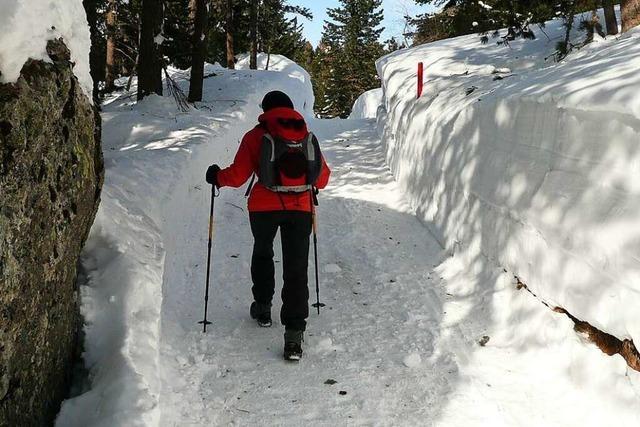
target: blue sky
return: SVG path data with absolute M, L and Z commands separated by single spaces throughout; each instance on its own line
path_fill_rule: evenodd
M 382 25 L 386 28 L 381 37 L 382 41 L 386 40 L 392 37 L 401 37 L 403 30 L 403 16 L 406 9 L 412 16 L 434 8 L 415 5 L 414 0 L 383 0 L 384 20 Z M 304 36 L 311 41 L 315 47 L 320 39 L 324 20 L 328 19 L 326 12 L 326 8 L 332 8 L 340 6 L 339 0 L 289 0 L 289 4 L 308 7 L 312 11 L 314 18 L 312 22 L 303 18 L 301 20 L 304 26 Z

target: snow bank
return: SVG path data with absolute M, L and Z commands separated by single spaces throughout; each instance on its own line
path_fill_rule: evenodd
M 242 135 L 257 123 L 260 101 L 266 92 L 277 89 L 293 94 L 295 102 L 312 106 L 313 94 L 310 82 L 291 77 L 288 73 L 223 69 L 207 64 L 217 75 L 205 79 L 203 101 L 186 113 L 178 111 L 174 100 L 168 96 L 149 96 L 139 103 L 132 102 L 135 92 L 115 94 L 103 107 L 103 145 L 106 171 L 101 204 L 83 255 L 83 266 L 88 274 L 88 283 L 81 288 L 82 298 L 81 310 L 85 320 L 85 364 L 90 374 L 91 388 L 78 396 L 64 402 L 57 420 L 57 426 L 105 426 L 180 425 L 182 420 L 179 407 L 186 407 L 182 396 L 172 396 L 172 388 L 183 379 L 171 370 L 177 354 L 185 350 L 181 339 L 189 334 L 202 340 L 203 335 L 194 318 L 200 320 L 203 277 L 186 284 L 176 279 L 188 264 L 195 275 L 204 276 L 210 187 L 203 181 L 207 166 L 215 162 L 221 165 L 230 164 Z M 188 89 L 189 74 L 179 70 L 170 70 L 185 93 Z M 184 227 L 194 228 L 201 241 L 181 242 Z M 179 315 L 190 313 L 188 324 L 181 324 Z M 184 255 L 183 244 L 198 255 Z M 161 402 L 162 391 L 171 398 Z M 189 303 L 197 295 L 197 305 Z
M 620 338 L 633 338 L 640 344 L 640 222 L 638 215 L 640 208 L 640 30 L 615 38 L 600 40 L 558 64 L 543 59 L 551 54 L 563 31 L 559 21 L 551 21 L 546 28 L 549 39 L 539 31 L 537 41 L 513 41 L 509 49 L 492 43 L 481 45 L 476 34 L 402 50 L 380 59 L 377 64 L 384 91 L 384 109 L 377 119 L 383 135 L 389 165 L 410 198 L 412 206 L 444 246 L 465 255 L 473 268 L 499 264 L 520 277 L 539 297 Z M 422 60 L 425 64 L 424 95 L 416 101 L 416 65 Z
M 282 73 L 293 79 L 297 79 L 304 85 L 311 87 L 311 78 L 308 72 L 298 64 L 286 57 L 281 55 L 271 54 L 270 56 L 264 53 L 257 54 L 257 66 L 258 70 L 265 70 L 268 60 L 269 64 L 268 71 Z M 296 109 L 309 115 L 313 115 L 314 97 L 309 97 L 307 92 L 297 93 L 283 89 L 281 89 L 292 98 Z M 236 68 L 242 70 L 249 70 L 250 62 L 249 54 L 239 55 L 239 59 L 236 64 Z
M 24 64 L 29 58 L 50 61 L 46 52 L 46 45 L 48 40 L 62 38 L 71 52 L 71 60 L 75 63 L 74 72 L 87 95 L 90 99 L 93 86 L 89 67 L 90 35 L 82 0 L 1 0 L 0 30 L 0 82 L 8 83 L 16 81 Z
M 363 93 L 356 100 L 353 105 L 351 113 L 349 117 L 351 119 L 372 119 L 377 117 L 378 109 L 383 104 L 383 93 L 382 88 L 376 88 Z

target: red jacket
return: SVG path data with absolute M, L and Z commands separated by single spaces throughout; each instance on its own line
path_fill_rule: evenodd
M 304 118 L 293 109 L 285 108 L 275 108 L 259 116 L 258 120 L 260 124 L 245 134 L 232 164 L 228 167 L 219 171 L 217 178 L 219 187 L 227 186 L 237 188 L 244 184 L 252 175 L 258 173 L 260 152 L 263 136 L 274 122 L 279 118 L 300 120 Z M 309 193 L 278 193 L 271 191 L 257 181 L 251 192 L 248 202 L 248 208 L 250 212 L 274 211 L 285 210 L 311 212 L 311 202 Z M 325 188 L 329 179 L 330 171 L 323 157 L 322 162 L 322 169 L 315 186 L 320 189 Z

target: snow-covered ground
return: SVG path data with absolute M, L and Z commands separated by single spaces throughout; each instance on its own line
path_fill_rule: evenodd
M 378 116 L 389 164 L 410 202 L 428 227 L 446 248 L 468 258 L 468 263 L 490 269 L 496 264 L 519 276 L 539 297 L 553 306 L 562 306 L 575 316 L 621 339 L 640 339 L 640 224 L 637 213 L 640 209 L 640 147 L 640 29 L 595 42 L 556 64 L 549 58 L 564 30 L 558 21 L 548 22 L 544 33 L 538 29 L 536 41 L 516 40 L 507 47 L 494 44 L 481 45 L 476 35 L 451 39 L 396 52 L 377 62 L 385 93 L 383 113 Z M 416 101 L 416 65 L 425 62 L 424 95 Z
M 447 117 L 464 117 L 497 83 L 483 73 L 471 76 L 478 92 L 464 97 L 467 80 L 430 75 L 425 97 L 416 102 L 411 50 L 382 60 L 387 120 L 318 120 L 308 117 L 311 129 L 318 134 L 333 175 L 329 187 L 321 193 L 319 212 L 319 250 L 321 266 L 321 300 L 327 304 L 320 316 L 311 312 L 303 360 L 297 365 L 282 361 L 282 327 L 260 328 L 247 315 L 251 300 L 249 264 L 252 244 L 243 190 L 223 189 L 217 200 L 208 333 L 201 332 L 210 190 L 202 178 L 209 163 L 229 164 L 243 133 L 254 125 L 263 93 L 277 88 L 292 94 L 297 108 L 311 112 L 312 96 L 308 75 L 284 58 L 273 57 L 274 71 L 225 70 L 210 65 L 207 71 L 218 73 L 205 81 L 205 100 L 188 113 L 179 112 L 170 98 L 152 96 L 136 106 L 133 94 L 122 93 L 110 101 L 103 114 L 107 173 L 102 204 L 82 261 L 90 279 L 83 289 L 82 310 L 86 320 L 86 360 L 92 388 L 63 404 L 57 426 L 365 425 L 396 426 L 434 425 L 451 426 L 631 426 L 640 423 L 640 378 L 619 357 L 609 357 L 574 333 L 570 319 L 549 310 L 528 293 L 516 288 L 512 267 L 481 245 L 512 234 L 519 239 L 519 230 L 482 221 L 498 208 L 490 204 L 472 204 L 467 211 L 451 210 L 451 218 L 430 220 L 424 214 L 468 194 L 470 170 L 479 188 L 504 192 L 503 197 L 528 195 L 528 175 L 537 161 L 524 162 L 522 153 L 537 153 L 541 149 L 514 142 L 527 109 L 521 106 L 500 126 L 494 125 L 494 138 L 485 151 L 483 133 L 461 133 L 466 127 L 437 128 Z M 524 176 L 514 178 L 489 159 L 506 151 Z M 431 110 L 441 97 L 450 100 L 451 110 Z M 446 167 L 459 168 L 459 180 L 451 183 L 440 176 L 453 176 Z M 557 156 L 548 156 L 575 160 L 586 169 L 591 163 L 569 154 Z M 543 257 L 519 258 L 533 270 Z M 430 203 L 419 190 L 439 189 Z M 274 315 L 281 306 L 276 292 Z M 457 55 L 455 45 L 447 55 Z M 461 229 L 452 239 L 453 227 Z
M 135 104 L 135 79 L 131 93 L 121 93 L 105 103 L 103 115 L 103 146 L 106 172 L 101 205 L 83 257 L 83 267 L 88 270 L 88 286 L 82 287 L 82 311 L 86 321 L 85 362 L 90 371 L 92 387 L 87 393 L 65 402 L 58 420 L 58 425 L 155 425 L 159 419 L 159 400 L 162 383 L 161 343 L 163 338 L 165 290 L 178 254 L 172 252 L 185 226 L 206 237 L 208 192 L 202 176 L 211 162 L 230 163 L 243 132 L 255 124 L 261 98 L 268 90 L 286 90 L 300 109 L 310 111 L 313 99 L 310 81 L 302 78 L 307 72 L 281 57 L 273 56 L 274 62 L 281 64 L 270 71 L 226 70 L 209 64 L 204 74 L 217 73 L 205 81 L 205 95 L 197 110 L 180 113 L 171 97 L 150 96 L 140 103 Z M 202 281 L 181 284 L 195 295 L 201 295 Z M 174 76 L 186 91 L 188 75 L 175 70 Z M 190 307 L 191 311 L 200 313 L 200 307 Z M 201 264 L 203 255 L 192 262 Z
M 351 119 L 373 119 L 377 118 L 378 110 L 383 103 L 383 92 L 382 88 L 376 88 L 363 93 L 355 101 L 349 117 Z

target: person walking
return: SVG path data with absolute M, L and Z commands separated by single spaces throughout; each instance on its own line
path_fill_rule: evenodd
M 275 291 L 275 276 L 273 242 L 279 228 L 281 237 L 283 276 L 281 322 L 284 327 L 284 358 L 288 360 L 299 360 L 302 355 L 302 344 L 309 312 L 308 261 L 312 216 L 317 191 L 326 187 L 331 173 L 322 155 L 317 139 L 308 130 L 303 116 L 295 110 L 292 100 L 282 91 L 271 91 L 264 96 L 261 105 L 263 112 L 258 118 L 258 125 L 244 135 L 232 164 L 223 170 L 216 164 L 210 166 L 206 173 L 206 181 L 217 187 L 241 187 L 252 175 L 258 178 L 256 184 L 247 191 L 250 224 L 254 242 L 251 264 L 252 292 L 254 300 L 250 307 L 250 315 L 262 327 L 272 326 L 271 314 L 272 300 Z

